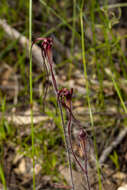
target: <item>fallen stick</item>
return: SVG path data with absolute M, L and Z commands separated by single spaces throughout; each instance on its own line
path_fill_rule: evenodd
M 8 114 L 6 112 L 3 116 L 3 113 L 0 112 L 0 119 L 4 119 L 3 118 L 9 123 L 12 123 L 17 126 L 28 125 L 32 124 L 31 123 L 31 118 L 30 111 L 29 109 L 26 111 L 21 113 L 15 114 L 17 113 L 13 113 L 13 109 L 12 112 Z M 43 115 L 39 112 L 36 113 L 36 110 L 33 114 L 34 118 L 33 116 L 33 123 L 34 125 L 42 122 L 50 121 L 52 119 L 49 116 Z
M 111 145 L 106 148 L 102 153 L 99 160 L 99 163 L 102 164 L 106 161 L 107 158 L 114 148 L 115 148 L 120 144 L 127 134 L 127 127 L 123 128 L 125 129 L 122 129 L 120 133 L 117 137 L 111 144 Z
M 6 23 L 6 21 L 2 19 L 0 19 L 0 25 L 5 32 L 8 36 L 10 39 L 15 40 L 19 40 L 19 44 L 20 43 L 22 47 L 26 49 L 26 53 L 27 53 L 26 55 L 29 59 L 29 40 L 23 35 Z M 42 68 L 43 63 L 41 53 L 41 49 L 36 45 L 34 45 L 32 49 L 32 55 L 35 62 L 37 64 Z

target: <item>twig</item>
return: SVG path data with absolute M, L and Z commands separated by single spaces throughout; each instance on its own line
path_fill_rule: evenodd
M 29 57 L 29 40 L 23 35 L 6 23 L 6 21 L 2 19 L 0 19 L 0 25 L 3 29 L 10 39 L 15 40 L 19 40 L 19 44 L 20 43 L 22 47 L 26 49 L 26 54 L 27 52 L 26 56 Z M 33 58 L 36 63 L 37 64 L 42 68 L 43 63 L 42 65 L 43 60 L 41 58 L 41 49 L 36 45 L 34 45 L 33 49 L 32 47 L 32 52 Z
M 100 164 L 103 164 L 106 160 L 108 156 L 112 151 L 112 150 L 118 146 L 127 134 L 127 127 L 125 127 L 120 133 L 117 137 L 111 144 L 111 145 L 104 150 L 101 155 L 99 160 Z
M 25 112 L 21 115 L 22 114 L 14 114 L 13 111 L 11 115 L 10 113 L 5 115 L 6 119 L 9 123 L 11 122 L 15 125 L 19 126 L 26 125 L 30 125 L 31 121 L 30 120 L 30 115 L 29 110 Z M 45 122 L 50 120 L 51 118 L 47 116 L 39 114 L 40 115 L 34 115 L 33 123 L 36 124 L 40 123 L 41 122 Z M 2 116 L 2 115 L 1 111 L 0 114 L 0 120 Z
M 0 19 L 0 25 L 3 29 L 10 39 L 14 40 L 18 40 L 19 38 L 19 42 L 23 48 L 26 48 L 27 55 L 26 55 L 29 59 L 29 40 L 23 35 L 14 28 L 13 29 L 14 25 L 13 26 L 13 27 L 8 24 L 7 24 L 6 20 L 2 19 Z M 40 65 L 42 69 L 43 65 L 43 60 L 40 58 L 42 58 L 41 53 L 41 49 L 38 45 L 34 45 L 34 47 L 32 49 L 32 54 L 33 58 L 37 65 L 38 64 L 40 68 Z M 60 52 L 61 52 L 65 51 L 68 56 L 69 56 L 69 49 L 65 50 L 65 48 L 58 40 L 55 36 L 53 36 L 54 42 L 55 45 Z
M 14 96 L 13 103 L 15 106 L 18 102 L 19 86 L 18 81 L 18 77 L 16 75 L 14 76 L 15 80 L 15 89 Z M 13 107 L 12 110 L 13 114 L 16 110 L 16 107 Z

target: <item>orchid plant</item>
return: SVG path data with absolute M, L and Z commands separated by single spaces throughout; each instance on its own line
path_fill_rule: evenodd
M 72 110 L 72 103 L 73 89 L 71 89 L 63 88 L 59 90 L 57 84 L 53 68 L 53 59 L 52 48 L 53 42 L 52 38 L 48 37 L 49 38 L 45 38 L 41 37 L 43 38 L 38 38 L 33 41 L 32 46 L 36 43 L 41 41 L 41 52 L 43 61 L 46 68 L 47 72 L 50 72 L 51 76 L 52 83 L 57 100 L 59 109 L 60 111 L 63 129 L 65 138 L 65 142 L 68 158 L 70 171 L 71 183 L 72 187 L 71 185 L 72 190 L 76 189 L 75 188 L 73 180 L 73 176 L 71 163 L 70 150 L 76 162 L 79 166 L 85 175 L 86 177 L 88 190 L 90 190 L 90 185 L 88 175 L 87 162 L 87 158 L 86 143 L 88 140 L 88 136 L 86 131 L 82 128 L 80 123 L 74 116 Z M 77 125 L 78 125 L 80 129 L 80 133 L 78 138 L 80 143 L 81 149 L 83 153 L 84 161 L 85 162 L 84 167 L 82 165 L 78 159 L 73 149 L 72 142 L 72 136 L 71 131 L 72 118 L 76 124 Z M 64 122 L 62 107 L 66 110 L 69 115 L 68 120 L 67 127 L 67 131 L 68 135 L 67 136 L 66 131 L 65 120 Z

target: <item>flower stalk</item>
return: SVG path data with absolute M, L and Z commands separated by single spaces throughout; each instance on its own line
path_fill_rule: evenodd
M 49 38 L 38 38 L 32 43 L 32 47 L 36 42 L 41 41 L 41 49 L 42 57 L 44 61 L 44 63 L 46 63 L 45 60 L 46 60 L 48 65 L 46 65 L 46 68 L 49 68 L 49 70 L 51 74 L 52 86 L 53 84 L 54 91 L 56 95 L 58 103 L 58 105 L 60 112 L 62 124 L 63 130 L 64 132 L 65 144 L 67 152 L 68 162 L 69 164 L 70 174 L 72 189 L 73 190 L 75 189 L 74 186 L 72 170 L 71 162 L 71 158 L 69 149 L 69 145 L 67 136 L 66 131 L 66 126 L 65 126 L 63 114 L 61 102 L 58 97 L 59 96 L 58 92 L 59 93 L 56 80 L 53 69 L 53 64 L 52 47 L 53 42 L 52 38 L 48 37 Z
M 46 67 L 47 72 L 50 71 L 52 83 L 57 100 L 59 109 L 60 111 L 61 119 L 64 133 L 65 143 L 69 165 L 70 170 L 70 174 L 72 189 L 73 190 L 75 189 L 73 179 L 72 169 L 71 162 L 71 158 L 69 149 L 69 145 L 70 145 L 70 149 L 75 160 L 78 165 L 85 175 L 87 183 L 88 190 L 90 190 L 90 185 L 88 177 L 87 161 L 87 157 L 86 144 L 88 140 L 86 131 L 82 129 L 82 128 L 79 121 L 75 118 L 72 112 L 72 101 L 73 89 L 68 90 L 67 88 L 63 88 L 60 90 L 58 90 L 58 88 L 56 80 L 54 73 L 53 67 L 53 63 L 52 46 L 53 42 L 52 38 L 48 37 L 49 38 L 38 38 L 32 43 L 32 47 L 36 42 L 41 41 L 41 51 L 43 60 Z M 79 140 L 84 159 L 84 168 L 78 159 L 73 149 L 72 142 L 71 125 L 72 127 L 72 118 L 76 124 L 77 125 L 78 125 L 80 129 Z M 68 138 L 66 132 L 66 128 L 64 120 L 62 107 L 64 107 L 67 112 L 69 113 L 69 117 L 67 125 Z M 46 64 L 47 62 L 47 66 Z
M 87 140 L 87 135 L 86 131 L 82 129 L 80 124 L 77 119 L 76 120 L 72 112 L 72 101 L 73 89 L 69 90 L 65 88 L 64 88 L 60 90 L 58 94 L 58 98 L 60 99 L 62 105 L 69 113 L 69 117 L 67 126 L 68 132 L 69 141 L 71 149 L 72 154 L 74 157 L 76 162 L 85 175 L 87 183 L 88 190 L 90 190 L 90 185 L 88 176 L 87 161 L 87 153 L 86 149 L 88 138 Z M 84 162 L 84 167 L 82 166 L 75 153 L 73 149 L 72 142 L 71 128 L 72 118 L 74 118 L 74 119 L 81 129 L 80 132 L 79 136 L 79 140 L 82 152 L 83 152 Z

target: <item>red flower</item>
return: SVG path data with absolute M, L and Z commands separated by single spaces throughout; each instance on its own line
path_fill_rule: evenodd
M 37 38 L 32 44 L 32 47 L 36 42 L 41 41 L 42 41 L 41 46 L 42 54 L 43 58 L 47 56 L 48 56 L 48 52 L 51 50 L 53 42 L 52 38 L 48 37 L 47 38 L 39 37 L 41 38 Z
M 61 102 L 62 105 L 70 111 L 71 111 L 71 104 L 73 92 L 73 89 L 69 90 L 66 88 L 62 88 L 62 89 L 58 91 L 58 98 Z

